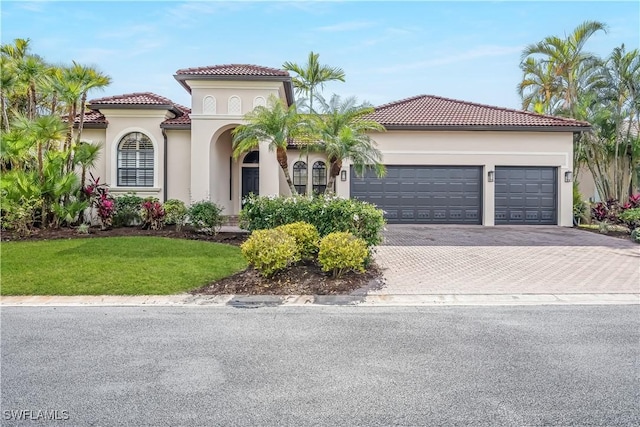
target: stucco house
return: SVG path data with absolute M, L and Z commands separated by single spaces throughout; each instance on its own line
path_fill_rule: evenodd
M 572 166 L 573 133 L 589 130 L 589 123 L 433 96 L 422 95 L 379 106 L 371 116 L 388 130 L 371 135 L 382 152 L 388 173 L 381 179 L 372 174 L 357 178 L 348 162 L 344 165 L 335 187 L 337 195 L 370 201 L 384 209 L 389 223 L 433 223 L 497 225 L 502 224 L 531 224 L 572 225 Z M 257 106 L 264 105 L 271 94 L 291 105 L 294 101 L 292 79 L 286 71 L 260 66 L 235 64 L 182 69 L 173 76 L 191 95 L 191 106 L 185 107 L 153 93 L 135 93 L 90 100 L 82 139 L 104 145 L 103 154 L 94 172 L 110 185 L 113 195 L 135 192 L 142 196 L 154 196 L 162 200 L 179 199 L 187 203 L 207 199 L 222 206 L 226 215 L 238 215 L 243 196 L 251 192 L 263 195 L 283 195 L 290 193 L 275 156 L 265 144 L 235 160 L 232 156 L 232 129 L 244 123 L 243 116 Z M 294 147 L 288 150 L 290 172 L 296 187 L 303 192 L 310 187 L 315 191 L 324 191 L 327 178 L 327 161 L 321 153 L 302 154 Z

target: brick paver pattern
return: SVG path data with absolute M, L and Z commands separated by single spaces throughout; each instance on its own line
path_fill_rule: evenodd
M 376 248 L 375 260 L 383 270 L 385 285 L 382 289 L 369 293 L 376 294 L 541 294 L 640 293 L 640 246 L 628 240 L 570 228 L 530 226 L 509 227 L 387 225 L 384 243 Z

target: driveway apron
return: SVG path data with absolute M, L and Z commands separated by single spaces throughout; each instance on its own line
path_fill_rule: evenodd
M 640 293 L 640 246 L 627 240 L 570 228 L 538 226 L 498 226 L 494 227 L 434 225 L 388 225 L 384 235 L 384 243 L 378 247 L 375 256 L 377 263 L 383 269 L 386 286 L 370 294 L 573 294 Z

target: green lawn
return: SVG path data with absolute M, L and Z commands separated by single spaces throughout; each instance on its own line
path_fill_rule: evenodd
M 0 295 L 156 295 L 177 293 L 196 288 L 244 269 L 247 265 L 237 247 L 207 242 L 154 237 L 111 237 L 63 240 L 16 242 L 3 242 L 1 246 L 0 285 Z

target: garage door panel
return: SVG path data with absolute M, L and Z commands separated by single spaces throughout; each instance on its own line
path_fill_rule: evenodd
M 481 167 L 453 166 L 398 166 L 388 165 L 386 177 L 378 178 L 369 170 L 357 186 L 352 167 L 351 197 L 371 202 L 384 210 L 387 221 L 391 223 L 458 223 L 481 224 L 481 184 L 482 178 Z
M 557 169 L 552 167 L 502 167 L 496 167 L 495 174 L 495 224 L 557 224 Z

